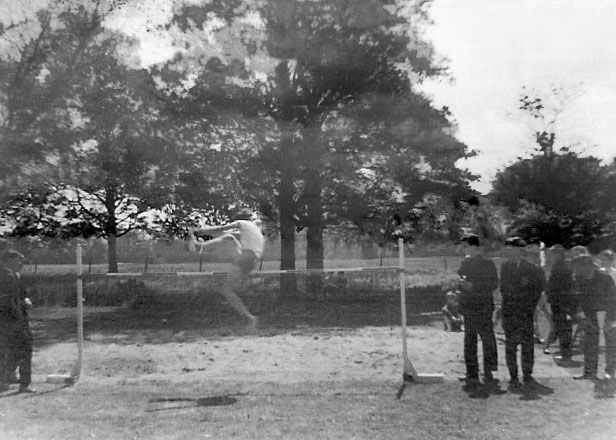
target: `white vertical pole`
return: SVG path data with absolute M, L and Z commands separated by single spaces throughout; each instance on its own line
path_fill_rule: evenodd
M 76 377 L 80 375 L 83 356 L 83 344 L 84 340 L 83 335 L 83 282 L 82 277 L 83 273 L 82 266 L 82 249 L 81 245 L 77 245 L 76 251 L 77 269 L 77 321 L 78 355 L 77 361 L 73 366 L 71 376 Z
M 405 289 L 406 281 L 404 247 L 404 238 L 398 238 L 399 258 L 399 270 L 400 290 L 401 312 L 401 324 L 402 340 L 403 348 L 402 346 L 403 364 L 403 377 L 405 378 L 408 376 L 416 377 L 417 373 L 409 359 L 407 349 L 407 325 L 406 302 L 406 293 Z

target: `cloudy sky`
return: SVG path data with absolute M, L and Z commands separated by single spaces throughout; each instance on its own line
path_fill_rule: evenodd
M 449 106 L 459 124 L 458 137 L 480 153 L 463 164 L 483 177 L 475 187 L 482 191 L 489 191 L 489 183 L 495 172 L 518 157 L 527 155 L 533 148 L 533 127 L 518 109 L 518 100 L 523 87 L 543 93 L 555 86 L 568 90 L 573 97 L 556 122 L 556 147 L 578 145 L 576 149 L 611 162 L 616 153 L 616 34 L 616 1 L 605 0 L 434 0 L 431 14 L 435 23 L 429 30 L 429 35 L 439 53 L 449 59 L 449 66 L 455 82 L 432 84 L 426 88 L 437 104 Z

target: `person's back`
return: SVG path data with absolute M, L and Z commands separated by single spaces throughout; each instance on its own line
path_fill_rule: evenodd
M 517 264 L 511 261 L 505 262 L 501 270 L 500 283 L 500 287 L 502 294 L 502 298 L 503 316 L 523 316 L 532 319 L 539 299 L 544 286 L 544 281 L 542 269 L 532 263 L 523 259 Z
M 498 367 L 498 357 L 492 321 L 493 303 L 493 292 L 498 285 L 498 276 L 495 264 L 481 255 L 479 238 L 474 235 L 463 238 L 462 243 L 469 256 L 464 258 L 458 271 L 460 294 L 459 303 L 461 312 L 464 317 L 464 356 L 466 371 L 465 377 L 467 390 L 471 391 L 476 390 L 479 385 L 479 365 L 477 353 L 478 338 L 482 338 L 484 381 L 487 386 L 492 386 L 496 384 L 493 373 Z
M 498 286 L 498 276 L 494 263 L 480 254 L 476 254 L 463 260 L 460 267 L 458 274 L 473 285 L 470 289 L 461 289 L 460 304 L 463 314 L 487 312 L 491 313 L 494 307 L 493 298 L 493 292 Z
M 2 267 L 0 270 L 0 325 L 7 325 L 13 322 L 19 321 L 23 319 L 23 315 L 19 304 L 20 300 L 20 290 L 16 274 L 8 268 Z
M 605 311 L 607 307 L 610 296 L 611 287 L 614 283 L 610 275 L 599 270 L 595 270 L 590 278 L 578 278 L 576 282 L 576 289 L 578 293 L 579 302 L 581 310 L 586 314 L 590 315 L 600 311 Z
M 571 301 L 571 291 L 574 285 L 573 278 L 573 272 L 567 263 L 563 258 L 555 262 L 551 270 L 551 272 L 546 284 L 546 293 L 548 297 L 548 303 L 553 304 L 557 303 L 564 305 L 569 305 Z

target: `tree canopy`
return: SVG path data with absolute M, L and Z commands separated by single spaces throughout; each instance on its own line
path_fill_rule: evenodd
M 456 199 L 469 194 L 472 174 L 455 166 L 457 160 L 475 154 L 454 137 L 454 121 L 446 109 L 436 109 L 416 86 L 427 77 L 440 75 L 444 72 L 422 30 L 428 25 L 428 1 L 406 2 L 386 0 L 301 1 L 293 0 L 174 2 L 171 20 L 150 30 L 169 36 L 175 46 L 176 56 L 146 70 L 135 66 L 136 42 L 104 26 L 106 17 L 122 13 L 123 2 L 93 0 L 82 5 L 57 0 L 33 16 L 37 26 L 13 57 L 5 57 L 0 65 L 5 102 L 1 136 L 4 153 L 43 170 L 43 179 L 57 185 L 71 185 L 97 199 L 105 207 L 103 220 L 84 203 L 80 215 L 106 224 L 96 233 L 113 240 L 125 230 L 118 227 L 127 216 L 132 218 L 150 207 L 174 206 L 176 210 L 211 207 L 223 212 L 239 205 L 252 205 L 278 225 L 283 244 L 282 268 L 294 268 L 294 230 L 308 229 L 308 267 L 320 267 L 323 263 L 322 235 L 324 228 L 342 226 L 373 237 L 379 243 L 391 236 L 391 218 L 412 226 L 404 233 L 413 238 L 436 206 L 429 197 Z M 137 211 L 117 212 L 127 199 Z M 34 182 L 34 176 L 26 175 L 26 187 Z M 0 37 L 7 38 L 7 30 L 0 28 Z

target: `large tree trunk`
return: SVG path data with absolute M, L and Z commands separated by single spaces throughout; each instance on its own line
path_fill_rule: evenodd
M 107 216 L 105 228 L 105 233 L 108 243 L 108 248 L 107 252 L 108 256 L 108 273 L 118 273 L 117 240 L 117 221 L 115 209 L 116 209 L 117 191 L 112 187 L 107 187 L 106 190 L 105 204 L 107 211 Z
M 307 206 L 307 234 L 306 265 L 307 269 L 323 269 L 324 265 L 324 256 L 323 233 L 322 220 L 323 212 L 321 194 L 322 189 L 319 170 L 314 168 L 308 170 L 306 174 L 305 187 L 305 194 Z M 323 273 L 313 273 L 308 276 L 307 289 L 312 295 L 319 295 L 323 288 Z
M 108 273 L 117 273 L 118 271 L 117 243 L 117 235 L 107 235 L 108 247 L 107 251 L 108 257 Z
M 288 162 L 284 162 L 281 167 L 281 173 L 279 185 L 279 197 L 278 204 L 280 215 L 281 260 L 280 270 L 295 270 L 295 223 L 294 216 L 295 212 L 294 189 L 294 175 L 293 170 Z M 280 274 L 280 296 L 281 300 L 295 296 L 297 292 L 297 282 L 295 274 Z M 291 143 L 293 139 L 289 136 L 284 136 L 282 140 L 282 150 L 287 151 L 292 147 Z

